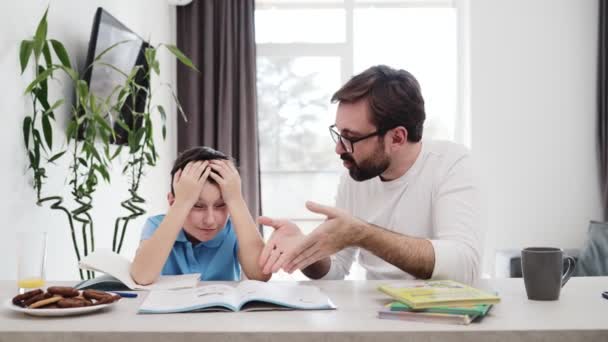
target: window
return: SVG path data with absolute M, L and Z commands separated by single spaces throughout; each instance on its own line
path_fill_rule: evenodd
M 308 233 L 322 222 L 323 218 L 308 212 L 303 205 L 308 200 L 333 205 L 339 177 L 344 170 L 334 151 L 335 144 L 329 135 L 327 127 L 334 123 L 335 105 L 330 104 L 331 95 L 352 76 L 373 65 L 384 64 L 412 72 L 420 82 L 426 106 L 425 138 L 447 139 L 467 143 L 465 136 L 467 124 L 462 115 L 459 87 L 461 77 L 459 46 L 458 1 L 408 0 L 257 0 L 255 18 L 256 31 L 258 102 L 263 214 L 270 216 L 290 219 Z M 354 266 L 349 278 L 364 278 L 364 271 Z M 291 276 L 279 274 L 272 278 L 306 279 L 300 272 Z M 270 237 L 271 229 L 265 228 L 265 238 Z

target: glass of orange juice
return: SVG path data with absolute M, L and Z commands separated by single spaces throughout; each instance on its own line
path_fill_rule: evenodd
M 40 288 L 45 285 L 46 242 L 47 240 L 47 232 L 30 231 L 26 232 L 17 232 L 17 284 L 20 294 L 33 289 Z

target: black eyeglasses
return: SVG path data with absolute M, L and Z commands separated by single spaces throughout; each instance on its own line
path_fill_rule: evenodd
M 346 152 L 350 153 L 354 153 L 354 143 L 358 142 L 368 138 L 386 133 L 386 130 L 378 130 L 367 135 L 361 137 L 353 138 L 347 138 L 341 135 L 337 130 L 335 125 L 331 125 L 329 128 L 330 134 L 335 143 L 340 143 Z

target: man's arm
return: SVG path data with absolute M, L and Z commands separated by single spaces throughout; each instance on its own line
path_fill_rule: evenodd
M 432 243 L 426 239 L 412 237 L 393 232 L 377 226 L 362 221 L 362 226 L 358 230 L 361 236 L 357 240 L 358 247 L 365 249 L 393 265 L 417 278 L 424 279 L 430 279 L 433 273 L 435 261 L 435 253 Z
M 435 262 L 434 251 L 431 242 L 425 239 L 415 238 L 396 233 L 368 223 L 354 217 L 345 211 L 340 209 L 320 205 L 313 202 L 307 202 L 307 208 L 312 211 L 327 216 L 327 220 L 316 229 L 293 251 L 287 253 L 286 269 L 289 273 L 301 268 L 308 277 L 315 278 L 325 275 L 330 270 L 331 262 L 326 261 L 329 255 L 356 247 L 365 249 L 406 272 L 418 278 L 428 279 L 432 276 Z

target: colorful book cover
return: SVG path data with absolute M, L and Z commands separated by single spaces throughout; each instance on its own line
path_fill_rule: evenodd
M 404 282 L 392 284 L 380 285 L 378 289 L 393 298 L 408 305 L 411 309 L 421 309 L 444 306 L 454 307 L 469 306 L 479 304 L 497 304 L 501 299 L 495 295 L 469 286 L 455 281 L 447 280 L 438 280 L 436 281 L 424 281 Z
M 475 316 L 475 317 L 480 316 L 481 317 L 486 316 L 492 306 L 491 304 L 477 304 L 468 306 L 454 307 L 441 306 L 439 307 L 434 307 L 423 309 L 413 309 L 405 303 L 394 301 L 385 306 L 392 311 L 418 312 L 451 314 Z

